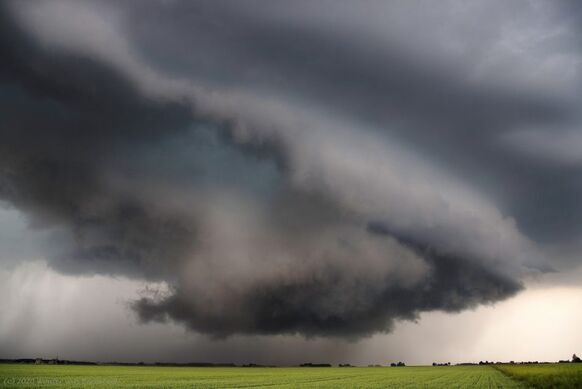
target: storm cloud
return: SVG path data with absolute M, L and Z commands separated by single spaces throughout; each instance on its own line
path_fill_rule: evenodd
M 142 321 L 175 321 L 196 332 L 222 337 L 234 334 L 293 334 L 352 338 L 390 330 L 396 320 L 414 320 L 421 312 L 439 310 L 454 312 L 505 299 L 521 291 L 523 276 L 578 263 L 576 256 L 558 260 L 548 257 L 549 248 L 568 246 L 580 236 L 581 164 L 576 156 L 577 136 L 581 50 L 575 38 L 580 22 L 568 2 L 447 2 L 429 7 L 423 2 L 199 2 L 20 1 L 3 3 L 0 19 L 0 199 L 26 215 L 31 228 L 51 232 L 42 245 L 50 267 L 67 274 L 104 274 L 158 282 L 166 287 L 147 291 L 130 305 Z

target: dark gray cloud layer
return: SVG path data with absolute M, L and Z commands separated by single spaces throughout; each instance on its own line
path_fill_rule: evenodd
M 580 98 L 571 85 L 579 80 L 580 49 L 572 38 L 579 20 L 565 17 L 564 4 L 444 3 L 426 14 L 422 2 L 366 3 L 248 3 L 142 2 L 47 2 L 6 2 L 0 14 L 0 118 L 0 198 L 28 216 L 31 227 L 54 231 L 44 250 L 52 267 L 70 274 L 100 273 L 166 282 L 166 290 L 153 291 L 131 305 L 144 321 L 177 320 L 193 330 L 213 335 L 298 333 L 309 336 L 358 336 L 389 330 L 396 319 L 413 319 L 424 310 L 457 311 L 510 297 L 521 289 L 521 277 L 527 272 L 561 265 L 559 261 L 546 263 L 542 244 L 569 242 L 580 235 L 580 163 L 561 164 L 546 156 L 566 146 L 531 153 L 530 130 L 579 133 L 576 105 Z M 485 27 L 474 23 L 484 14 L 491 18 Z M 563 19 L 563 28 L 557 32 L 550 26 Z
M 315 99 L 337 111 L 348 112 L 362 120 L 376 124 L 394 137 L 430 154 L 438 163 L 500 200 L 525 231 L 544 241 L 579 237 L 581 211 L 577 199 L 580 187 L 579 173 L 579 166 L 569 167 L 550 165 L 503 149 L 494 141 L 496 137 L 515 129 L 550 128 L 559 134 L 560 127 L 576 125 L 579 119 L 575 106 L 578 100 L 528 90 L 511 84 L 468 83 L 464 61 L 474 52 L 477 63 L 487 52 L 488 42 L 520 12 L 532 18 L 530 28 L 536 28 L 538 13 L 556 18 L 561 24 L 572 28 L 562 42 L 540 42 L 540 56 L 565 55 L 562 51 L 578 50 L 574 41 L 579 25 L 570 3 L 561 3 L 535 11 L 536 6 L 491 4 L 493 16 L 492 28 L 476 27 L 465 36 L 467 53 L 444 63 L 408 53 L 406 32 L 422 36 L 438 26 L 428 24 L 426 30 L 394 31 L 387 29 L 386 34 L 400 33 L 404 46 L 390 36 L 379 42 L 367 37 L 360 29 L 343 31 L 341 26 L 316 26 L 296 20 L 313 12 L 328 23 L 323 4 L 303 11 L 280 4 L 265 12 L 268 16 L 253 16 L 254 7 L 232 10 L 229 3 L 218 3 L 211 6 L 183 3 L 161 10 L 142 9 L 140 15 L 151 23 L 136 23 L 134 29 L 152 39 L 145 40 L 146 49 L 160 51 L 177 60 L 165 65 L 178 72 L 185 68 L 213 81 L 284 89 L 300 98 Z M 150 36 L 149 26 L 160 19 L 172 23 L 180 36 L 189 36 L 188 42 L 203 48 L 205 58 L 201 61 L 196 50 L 185 52 L 183 45 L 174 43 L 177 36 L 169 34 Z M 422 2 L 411 2 L 411 5 L 395 4 L 390 10 L 415 25 L 432 22 L 422 17 Z M 338 15 L 360 9 L 351 16 L 362 25 L 380 6 L 373 4 L 368 12 L 353 4 L 345 3 L 329 7 Z M 476 14 L 468 15 L 473 22 L 487 5 L 470 3 Z M 429 52 L 437 50 L 442 42 L 426 40 L 434 46 L 421 48 Z M 452 22 L 445 13 L 432 10 L 443 23 Z M 291 12 L 290 20 L 282 24 L 278 12 Z M 514 72 L 520 65 L 516 63 L 500 70 Z M 351 34 L 357 32 L 364 36 L 363 42 Z M 542 57 L 531 62 L 540 63 L 546 58 Z M 443 9 L 456 7 L 450 4 Z M 260 23 L 251 22 L 256 17 Z

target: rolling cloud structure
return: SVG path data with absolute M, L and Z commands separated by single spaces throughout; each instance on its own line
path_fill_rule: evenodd
M 576 80 L 580 81 L 581 52 L 573 37 L 579 22 L 573 15 L 557 29 L 551 22 L 564 14 L 578 15 L 571 3 L 523 2 L 450 2 L 423 13 L 423 2 L 211 2 L 14 1 L 3 4 L 0 25 L 0 199 L 26 215 L 32 228 L 52 231 L 43 248 L 51 267 L 68 274 L 105 274 L 166 283 L 166 290 L 152 291 L 130 305 L 143 321 L 176 321 L 195 331 L 219 337 L 237 334 L 291 334 L 354 337 L 390 330 L 395 320 L 414 320 L 421 311 L 457 311 L 502 300 L 521 291 L 523 274 L 548 270 L 561 264 L 548 261 L 544 245 L 568 244 L 579 235 L 580 166 L 575 159 L 550 156 L 576 144 L 542 139 L 578 131 Z M 486 28 L 474 23 L 485 15 L 492 20 Z

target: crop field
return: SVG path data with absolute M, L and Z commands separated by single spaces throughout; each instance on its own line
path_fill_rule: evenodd
M 540 388 L 582 388 L 582 364 L 547 364 L 525 365 L 496 365 L 495 367 L 506 375 L 522 383 L 527 387 Z
M 499 371 L 488 366 L 413 367 L 340 368 L 216 368 L 182 367 L 96 366 L 33 365 L 0 364 L 0 388 L 192 388 L 249 388 L 258 387 L 281 388 L 449 388 L 520 388 L 524 387 L 516 381 L 509 378 Z
M 567 364 L 533 365 L 413 367 L 341 368 L 237 368 L 227 368 L 128 366 L 77 366 L 55 365 L 0 364 L 0 388 L 180 388 L 253 388 L 258 387 L 283 388 L 477 388 L 582 388 L 582 365 Z

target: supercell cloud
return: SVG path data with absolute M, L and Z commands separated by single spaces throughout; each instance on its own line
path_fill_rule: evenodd
M 568 2 L 311 2 L 278 2 L 82 1 L 4 2 L 0 18 L 0 200 L 26 215 L 31 228 L 48 232 L 42 250 L 52 268 L 67 274 L 103 274 L 164 283 L 168 288 L 150 291 L 130 306 L 142 321 L 175 321 L 194 331 L 220 337 L 236 334 L 291 334 L 354 337 L 390 330 L 396 320 L 413 320 L 423 311 L 457 311 L 502 300 L 519 292 L 526 274 L 576 264 L 574 259 L 548 259 L 546 247 L 569 246 L 580 236 L 582 153 L 579 112 L 582 53 L 579 45 L 580 11 Z

